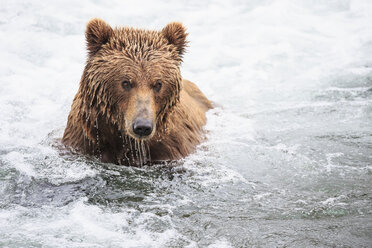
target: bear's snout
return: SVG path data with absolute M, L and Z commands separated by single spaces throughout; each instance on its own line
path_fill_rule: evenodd
M 133 132 L 140 137 L 144 137 L 148 136 L 152 133 L 153 127 L 152 121 L 148 119 L 141 118 L 137 118 L 133 123 L 132 129 L 133 127 Z

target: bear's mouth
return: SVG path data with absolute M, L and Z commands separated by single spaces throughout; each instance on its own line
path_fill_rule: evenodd
M 130 137 L 138 141 L 143 141 L 150 140 L 153 136 L 153 134 L 147 135 L 148 136 L 143 136 L 135 134 L 132 132 L 127 132 Z

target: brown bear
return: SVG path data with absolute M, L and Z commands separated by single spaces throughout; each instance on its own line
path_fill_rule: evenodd
M 93 19 L 87 24 L 86 33 L 88 56 L 77 94 L 75 95 L 62 141 L 66 145 L 81 153 L 98 157 L 103 162 L 138 166 L 156 161 L 177 160 L 190 154 L 201 141 L 203 136 L 202 129 L 206 122 L 205 112 L 213 106 L 195 84 L 181 77 L 180 66 L 187 42 L 186 38 L 187 34 L 185 29 L 181 23 L 175 22 L 168 24 L 160 31 L 154 31 L 130 28 L 112 28 L 101 19 Z

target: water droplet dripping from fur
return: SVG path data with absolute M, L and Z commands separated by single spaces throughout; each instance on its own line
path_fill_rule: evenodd
M 99 138 L 99 129 L 98 124 L 98 120 L 97 117 L 95 122 L 96 132 L 96 143 L 98 155 L 99 158 L 102 162 L 102 154 L 100 149 Z

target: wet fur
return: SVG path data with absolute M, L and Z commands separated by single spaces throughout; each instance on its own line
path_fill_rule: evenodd
M 152 31 L 129 28 L 112 28 L 102 20 L 94 19 L 87 24 L 86 38 L 89 55 L 81 80 L 79 89 L 73 101 L 62 143 L 82 153 L 99 157 L 104 162 L 132 165 L 138 165 L 155 161 L 174 160 L 184 157 L 191 153 L 202 140 L 202 128 L 206 122 L 205 112 L 212 107 L 209 101 L 198 88 L 195 84 L 182 78 L 179 69 L 185 51 L 187 34 L 184 27 L 179 23 L 170 23 L 162 31 Z M 132 120 L 138 111 L 135 107 L 137 102 L 137 95 L 147 96 L 149 108 L 154 114 L 155 130 L 148 140 L 139 140 L 134 137 L 128 128 L 128 120 Z M 137 85 L 136 96 L 127 97 L 120 87 L 120 83 L 128 75 Z M 150 87 L 158 78 L 162 79 L 164 89 L 156 97 L 150 98 L 153 94 Z

